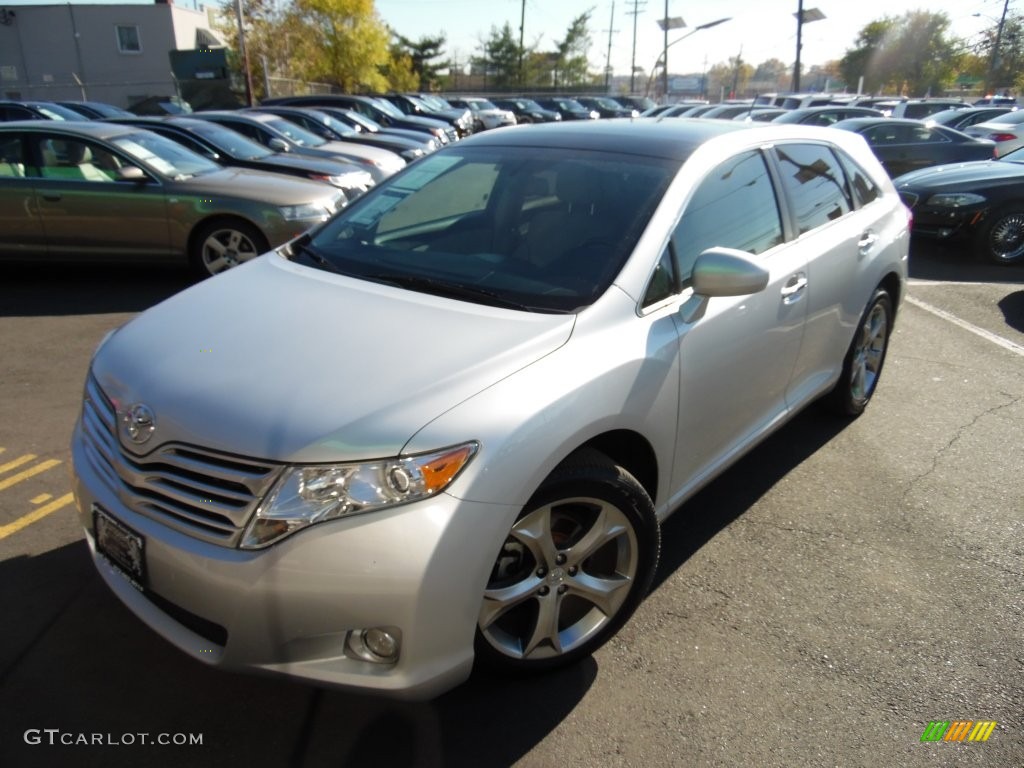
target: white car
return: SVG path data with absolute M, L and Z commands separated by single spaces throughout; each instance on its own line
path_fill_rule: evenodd
M 499 108 L 488 100 L 480 97 L 457 97 L 446 99 L 451 105 L 470 109 L 479 130 L 486 130 L 501 127 L 516 125 L 518 120 L 513 112 Z
M 801 409 L 822 397 L 844 417 L 862 413 L 875 392 L 907 278 L 908 212 L 864 139 L 850 132 L 800 126 L 745 127 L 732 121 L 569 121 L 479 134 L 434 153 L 378 185 L 326 223 L 278 250 L 168 299 L 107 337 L 90 363 L 81 418 L 72 436 L 73 490 L 95 564 L 106 583 L 144 622 L 194 658 L 212 666 L 274 672 L 324 683 L 409 697 L 431 697 L 467 679 L 475 662 L 512 671 L 536 671 L 568 664 L 596 650 L 627 621 L 651 585 L 660 550 L 660 523 L 703 486 Z
M 995 152 L 997 157 L 1001 157 L 1014 150 L 1024 145 L 1024 110 L 1018 110 L 1009 112 L 982 123 L 977 123 L 962 129 L 962 132 L 972 136 L 988 139 L 996 142 Z

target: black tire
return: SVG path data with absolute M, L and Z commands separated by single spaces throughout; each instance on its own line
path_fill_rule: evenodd
M 857 416 L 864 412 L 874 393 L 881 373 L 888 347 L 894 319 L 892 301 L 888 292 L 882 288 L 877 288 L 872 296 L 861 318 L 844 360 L 841 376 L 828 398 L 832 410 L 843 416 Z
M 1003 266 L 1024 264 L 1024 203 L 1008 204 L 997 209 L 988 215 L 976 233 L 974 241 L 975 254 L 979 259 Z
M 269 250 L 269 244 L 261 232 L 254 225 L 239 219 L 218 219 L 204 224 L 193 234 L 189 256 L 191 268 L 201 278 L 210 277 L 257 256 Z
M 477 662 L 489 669 L 501 672 L 542 671 L 570 664 L 596 650 L 623 626 L 648 592 L 656 569 L 660 546 L 660 529 L 650 497 L 634 476 L 599 451 L 584 449 L 569 457 L 554 470 L 525 506 L 496 559 L 482 602 L 476 637 Z

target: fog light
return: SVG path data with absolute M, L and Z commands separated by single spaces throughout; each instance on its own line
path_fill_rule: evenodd
M 366 661 L 382 664 L 394 664 L 398 659 L 400 653 L 401 639 L 401 631 L 395 627 L 376 627 L 365 629 L 350 630 L 346 642 L 346 651 L 350 656 Z

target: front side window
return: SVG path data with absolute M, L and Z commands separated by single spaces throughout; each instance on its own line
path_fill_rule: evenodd
M 61 136 L 38 137 L 38 155 L 40 159 L 40 174 L 42 178 L 66 181 L 79 181 L 108 183 L 116 180 L 118 170 L 123 164 L 118 157 L 103 147 L 80 138 Z
M 629 256 L 678 166 L 669 161 L 578 150 L 560 150 L 530 147 L 469 147 L 450 150 L 421 160 L 413 168 L 376 187 L 326 225 L 296 255 L 297 259 L 316 267 L 374 281 L 475 302 L 542 312 L 574 312 L 590 304 L 607 289 Z
M 673 241 L 677 254 L 680 277 L 684 285 L 688 282 L 694 263 L 701 252 L 712 247 L 728 247 L 754 254 L 760 254 L 781 243 L 783 238 L 780 214 L 773 186 L 763 157 L 760 152 L 750 151 L 737 156 L 720 165 L 702 181 L 689 202 L 682 217 L 673 234 Z
M 115 26 L 118 49 L 120 53 L 141 53 L 141 41 L 138 25 L 117 25 Z
M 810 144 L 782 144 L 775 149 L 779 160 L 782 182 L 797 219 L 798 233 L 802 234 L 838 218 L 852 210 L 852 203 L 843 171 L 837 159 L 827 146 Z

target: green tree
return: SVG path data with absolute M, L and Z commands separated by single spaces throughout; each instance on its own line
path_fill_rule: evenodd
M 344 91 L 351 92 L 362 90 L 387 90 L 390 85 L 385 73 L 392 63 L 388 29 L 376 15 L 373 0 L 294 0 L 289 17 L 301 26 L 302 35 L 293 54 L 293 63 L 306 80 L 325 80 L 341 87 Z
M 964 47 L 961 41 L 949 35 L 950 20 L 946 14 L 912 10 L 900 18 L 887 17 L 871 22 L 862 29 L 853 48 L 848 50 L 839 64 L 840 74 L 851 88 L 863 76 L 865 92 L 877 92 L 887 90 L 915 96 L 941 92 L 953 86 Z
M 983 77 L 985 81 L 985 88 L 988 93 L 996 93 L 1011 88 L 1020 89 L 1024 84 L 1024 17 L 1019 13 L 1010 11 L 1007 15 L 1000 35 L 998 24 L 994 22 L 983 34 L 972 50 L 976 58 L 971 73 Z M 998 38 L 998 50 L 995 44 Z
M 590 83 L 594 80 L 590 73 L 588 54 L 592 42 L 589 28 L 590 18 L 593 8 L 573 19 L 562 41 L 556 43 L 558 80 L 557 85 L 570 87 Z
M 408 90 L 435 90 L 440 80 L 439 70 L 449 66 L 449 62 L 445 60 L 437 61 L 444 56 L 445 35 L 441 33 L 434 37 L 428 36 L 421 37 L 418 41 L 414 41 L 394 32 L 396 42 L 392 47 L 392 57 L 407 57 L 412 71 L 419 82 Z
M 509 22 L 505 22 L 501 29 L 492 26 L 489 37 L 482 42 L 483 56 L 473 57 L 472 62 L 475 69 L 482 69 L 487 87 L 503 88 L 510 87 L 519 83 L 519 60 L 526 53 L 520 47 Z

